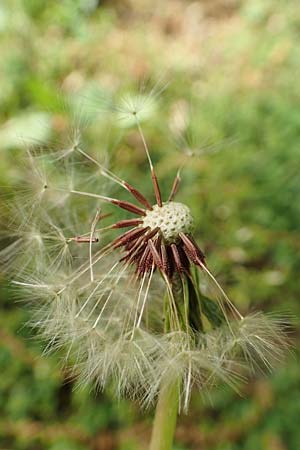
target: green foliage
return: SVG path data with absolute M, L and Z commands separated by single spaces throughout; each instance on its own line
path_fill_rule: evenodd
M 158 100 L 154 114 L 145 128 L 164 194 L 189 149 L 196 155 L 187 160 L 178 199 L 187 203 L 197 218 L 197 239 L 204 248 L 210 265 L 240 310 L 289 311 L 299 318 L 300 267 L 299 244 L 300 227 L 299 140 L 300 121 L 298 85 L 300 14 L 297 1 L 262 0 L 233 2 L 231 10 L 225 1 L 201 2 L 152 2 L 142 8 L 136 1 L 128 2 L 125 11 L 122 2 L 71 1 L 5 0 L 0 4 L 1 70 L 0 114 L 4 126 L 0 130 L 0 186 L 13 185 L 19 181 L 16 154 L 22 157 L 26 140 L 30 143 L 51 139 L 55 142 L 65 135 L 70 117 L 77 117 L 82 104 L 86 103 L 90 126 L 86 137 L 90 153 L 96 155 L 105 148 L 115 170 L 128 180 L 141 180 L 146 166 L 134 130 L 119 146 L 119 133 L 113 123 L 106 125 L 106 107 L 118 92 L 138 92 L 139 87 L 146 79 L 150 89 L 163 72 L 169 71 L 170 85 Z M 109 393 L 93 393 L 75 386 L 70 371 L 61 368 L 61 356 L 42 355 L 42 345 L 32 338 L 32 331 L 24 324 L 28 319 L 25 306 L 16 302 L 4 280 L 1 290 L 0 347 L 0 447 L 4 449 L 25 450 L 145 449 L 149 418 L 140 416 L 138 408 L 126 401 L 115 404 Z M 297 357 L 289 359 L 287 366 L 268 379 L 255 380 L 242 393 L 242 397 L 225 389 L 212 393 L 212 406 L 195 395 L 191 416 L 180 419 L 175 449 L 244 450 L 264 449 L 297 450 L 299 445 L 300 380 Z M 57 92 L 71 97 L 70 106 L 66 109 Z M 150 195 L 151 183 L 142 189 Z

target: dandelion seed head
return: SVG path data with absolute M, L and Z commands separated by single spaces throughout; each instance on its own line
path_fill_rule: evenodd
M 66 356 L 81 384 L 92 383 L 101 390 L 114 383 L 116 394 L 138 399 L 144 407 L 154 403 L 162 385 L 179 379 L 181 388 L 181 408 L 187 412 L 193 385 L 202 391 L 223 382 L 235 388 L 243 373 L 244 365 L 252 369 L 260 368 L 268 370 L 281 360 L 287 347 L 281 321 L 258 313 L 245 317 L 241 316 L 208 267 L 205 256 L 193 237 L 194 221 L 190 210 L 185 204 L 174 201 L 180 182 L 180 169 L 176 175 L 168 197 L 161 191 L 149 149 L 140 123 L 152 114 L 156 103 L 156 95 L 125 97 L 116 111 L 127 126 L 136 125 L 149 165 L 149 175 L 153 184 L 153 196 L 148 199 L 136 188 L 110 170 L 99 157 L 86 151 L 77 127 L 66 150 L 36 153 L 29 150 L 26 189 L 18 189 L 16 202 L 10 208 L 12 218 L 0 235 L 7 241 L 7 247 L 0 252 L 0 261 L 6 270 L 13 274 L 13 284 L 32 309 L 31 324 L 39 329 L 40 334 L 47 342 L 45 352 L 63 347 L 66 351 Z M 112 199 L 106 191 L 107 183 L 131 196 L 131 202 L 118 195 Z M 126 211 L 127 217 L 114 223 L 113 207 Z
M 189 208 L 184 204 L 176 202 L 165 202 L 160 208 L 158 205 L 154 205 L 152 210 L 146 212 L 146 215 L 143 219 L 143 226 L 148 227 L 152 230 L 158 227 L 161 231 L 163 238 L 169 243 L 178 241 L 180 232 L 190 234 L 193 230 L 193 225 L 194 223 L 192 215 Z

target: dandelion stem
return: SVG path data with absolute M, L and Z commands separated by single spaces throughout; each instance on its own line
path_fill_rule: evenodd
M 171 450 L 172 447 L 177 417 L 179 401 L 179 385 L 178 380 L 171 382 L 162 386 L 160 391 L 153 425 L 151 441 L 149 450 Z

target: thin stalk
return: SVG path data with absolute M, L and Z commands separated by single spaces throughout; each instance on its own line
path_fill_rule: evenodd
M 179 384 L 177 379 L 175 382 L 170 383 L 167 385 L 162 385 L 157 404 L 153 426 L 150 446 L 149 450 L 171 450 L 173 442 L 176 424 L 179 401 Z
M 153 426 L 150 446 L 149 450 L 171 450 L 173 442 L 179 405 L 181 379 L 177 378 L 171 382 L 162 382 L 158 399 Z M 174 275 L 171 283 L 166 275 L 164 277 L 168 287 L 164 304 L 165 331 L 183 331 L 187 333 L 190 327 L 189 322 L 189 291 L 186 278 Z

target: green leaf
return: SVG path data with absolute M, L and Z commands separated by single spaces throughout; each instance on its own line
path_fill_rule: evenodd
M 213 327 L 214 328 L 221 326 L 225 321 L 225 318 L 223 313 L 219 305 L 214 301 L 206 297 L 200 293 L 200 299 L 203 312 Z

